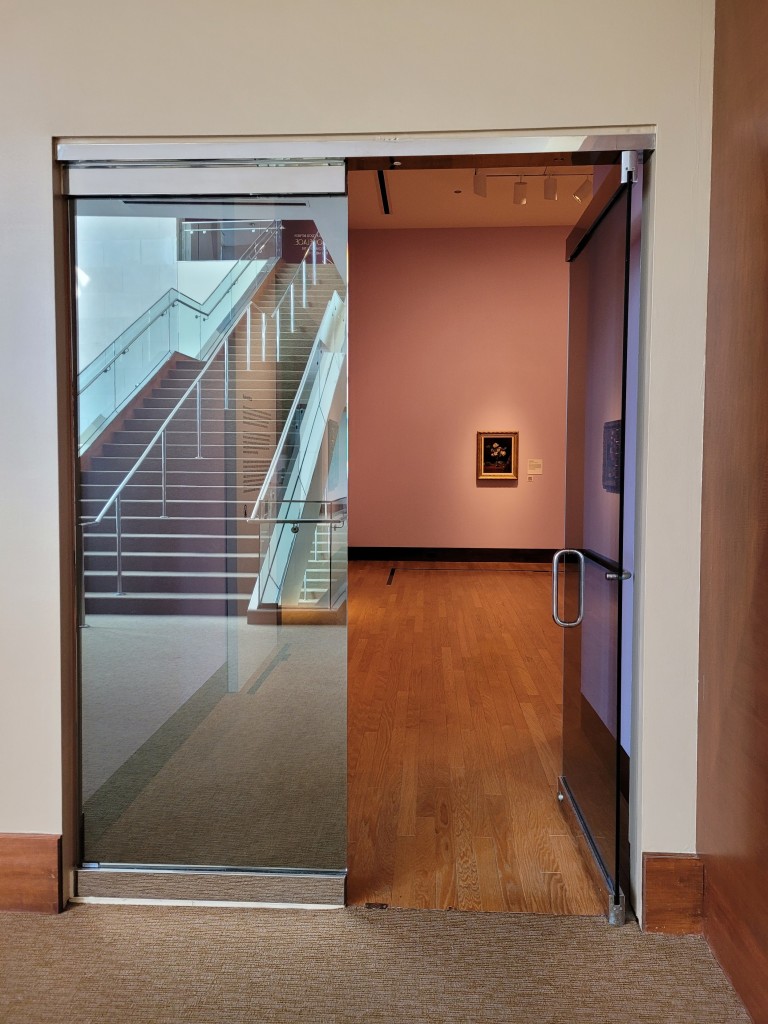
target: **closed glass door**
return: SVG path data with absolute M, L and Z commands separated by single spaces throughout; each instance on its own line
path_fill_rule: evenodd
M 639 227 L 631 180 L 620 182 L 618 172 L 604 184 L 569 240 L 570 283 L 565 550 L 556 556 L 553 577 L 555 617 L 564 628 L 563 760 L 562 790 L 581 822 L 607 883 L 613 917 L 622 919 L 629 861 L 627 825 L 629 771 L 628 686 L 622 699 L 622 674 L 627 677 L 632 625 L 626 614 L 631 598 L 631 511 L 624 502 L 635 462 L 627 452 L 627 438 L 634 448 L 634 425 L 628 421 L 627 378 L 636 387 L 633 359 L 636 307 L 631 303 L 632 277 L 640 268 L 633 263 L 633 222 Z
M 80 628 L 82 851 L 78 895 L 227 898 L 311 903 L 342 902 L 346 861 L 346 197 L 288 195 L 285 199 L 83 198 L 72 201 L 76 299 L 76 380 L 81 581 Z

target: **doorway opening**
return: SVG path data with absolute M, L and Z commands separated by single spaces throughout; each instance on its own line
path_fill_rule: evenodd
M 202 198 L 197 165 L 159 169 L 149 184 L 141 166 L 106 169 L 85 159 L 68 174 L 75 246 L 79 560 L 82 829 L 77 891 L 79 898 L 186 898 L 340 905 L 350 862 L 347 902 L 571 913 L 604 913 L 604 888 L 590 889 L 590 860 L 560 816 L 555 796 L 560 761 L 562 635 L 550 620 L 551 555 L 567 541 L 583 561 L 597 553 L 605 580 L 624 581 L 625 556 L 568 532 L 565 504 L 566 343 L 576 310 L 589 328 L 595 296 L 568 312 L 564 243 L 599 176 L 609 185 L 616 157 L 561 154 L 346 162 L 353 205 L 357 183 L 370 191 L 354 212 L 351 239 L 352 421 L 347 418 L 347 205 L 343 163 L 237 167 L 230 200 Z M 625 719 L 593 696 L 593 750 L 599 803 L 592 853 L 616 840 L 623 797 L 618 784 Z M 619 409 L 599 406 L 590 426 L 590 473 L 602 461 L 601 491 L 621 510 L 620 480 L 630 477 L 621 379 Z M 566 626 L 601 622 L 600 580 L 591 573 L 584 617 L 584 572 L 573 572 L 564 551 L 559 611 Z M 144 264 L 159 263 L 175 276 L 164 293 L 126 326 L 109 322 L 130 285 L 156 287 Z M 169 675 L 157 666 L 177 654 L 187 670 L 197 645 L 218 659 L 203 687 L 184 674 L 184 690 L 164 703 Z M 126 616 L 131 649 L 95 649 L 109 614 Z M 351 422 L 353 580 L 347 601 L 347 422 Z M 152 687 L 105 689 L 118 668 L 152 669 Z M 602 216 L 584 228 L 576 249 L 605 257 L 592 241 Z M 350 613 L 350 731 L 345 730 L 347 609 Z M 569 775 L 559 792 L 578 814 L 582 787 Z M 410 207 L 411 224 L 384 230 L 364 218 L 395 218 Z M 601 672 L 621 648 L 612 637 L 593 660 Z M 628 252 L 607 246 L 612 268 L 629 266 Z M 301 192 L 295 179 L 319 172 L 316 191 Z M 610 308 L 627 322 L 627 279 L 620 298 Z M 202 270 L 212 275 L 198 299 L 189 291 Z M 117 339 L 85 348 L 102 327 Z M 574 721 L 580 736 L 589 708 L 579 705 Z M 215 628 L 216 644 L 205 641 L 205 618 Z M 347 820 L 345 764 L 353 787 Z M 170 234 L 170 246 L 142 231 Z M 182 171 L 190 192 L 177 194 Z M 143 735 L 132 728 L 149 714 Z
M 577 822 L 563 812 L 573 806 L 557 789 L 563 761 L 563 632 L 552 620 L 552 556 L 566 538 L 566 417 L 568 382 L 569 284 L 566 242 L 611 171 L 609 163 L 577 164 L 568 155 L 529 156 L 393 163 L 359 161 L 350 165 L 350 363 L 349 797 L 347 902 L 430 908 L 598 915 L 606 911 L 606 883 Z M 624 760 L 629 758 L 629 680 L 627 676 L 623 721 L 599 706 L 593 740 L 598 746 L 613 729 Z M 485 433 L 503 455 L 498 465 L 483 465 Z M 620 801 L 626 801 L 628 777 L 622 779 Z M 616 754 L 609 741 L 602 763 Z

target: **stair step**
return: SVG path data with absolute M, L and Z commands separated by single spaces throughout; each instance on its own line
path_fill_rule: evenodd
M 245 615 L 250 599 L 245 595 L 183 595 L 134 594 L 121 596 L 109 595 L 85 596 L 86 616 L 90 614 L 134 615 L 193 615 L 223 617 L 234 612 L 239 615 Z
M 184 517 L 176 517 L 163 520 L 155 517 L 124 517 L 122 519 L 122 528 L 124 533 L 161 535 L 165 534 L 186 535 L 197 534 L 226 536 L 229 531 L 228 525 L 240 521 L 232 518 Z M 93 536 L 109 535 L 114 536 L 114 516 L 106 518 L 99 524 L 85 526 L 84 535 L 86 539 Z
M 108 443 L 103 446 L 103 456 L 109 458 L 130 458 L 135 462 L 146 450 L 146 444 L 134 443 Z M 176 443 L 169 438 L 167 457 L 190 459 L 197 457 L 197 443 Z M 205 443 L 205 457 L 223 458 L 229 448 L 234 455 L 236 449 L 233 441 L 227 444 L 215 443 Z
M 229 554 L 225 552 L 215 553 L 204 553 L 199 551 L 173 552 L 168 551 L 156 552 L 128 552 L 123 550 L 121 562 L 124 571 L 137 572 L 155 572 L 166 573 L 183 572 L 190 573 L 199 572 L 218 573 L 225 572 L 228 565 L 233 564 L 253 578 L 257 575 L 261 559 L 258 552 Z M 114 575 L 116 568 L 116 554 L 113 552 L 85 553 L 84 564 L 86 575 L 95 572 L 105 572 Z
M 121 577 L 122 590 L 125 594 L 194 596 L 201 595 L 217 595 L 231 593 L 242 595 L 252 594 L 256 580 L 256 574 L 248 573 L 166 573 L 136 572 L 124 570 Z M 115 594 L 116 576 L 114 572 L 90 572 L 85 574 L 86 598 L 98 594 Z
M 195 501 L 187 499 L 166 501 L 166 518 L 174 518 L 182 514 L 186 517 L 216 518 L 221 519 L 228 515 L 236 517 L 242 504 L 238 501 L 204 500 Z M 121 501 L 121 512 L 123 524 L 131 517 L 142 517 L 159 518 L 162 513 L 162 503 L 160 499 L 152 500 L 135 500 L 123 497 Z M 86 499 L 81 501 L 81 515 L 86 518 L 98 516 L 105 504 L 102 499 Z

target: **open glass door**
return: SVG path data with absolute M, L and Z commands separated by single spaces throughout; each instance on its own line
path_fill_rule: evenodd
M 625 497 L 634 490 L 634 401 L 628 402 L 628 378 L 635 389 L 636 295 L 632 280 L 640 265 L 632 259 L 639 248 L 639 221 L 633 199 L 636 162 L 633 154 L 624 154 L 622 172 L 614 168 L 567 241 L 570 270 L 565 547 L 553 562 L 553 615 L 564 630 L 563 766 L 561 794 L 580 823 L 609 891 L 609 919 L 622 924 L 628 875 L 629 677 L 631 652 L 632 510 Z
M 80 185 L 72 202 L 76 322 L 76 381 L 81 587 L 80 658 L 82 833 L 77 897 L 166 898 L 313 904 L 343 904 L 346 867 L 346 195 L 280 193 L 280 168 L 270 167 L 269 197 L 259 197 L 258 175 L 245 195 L 204 197 L 214 184 L 190 185 L 189 196 L 160 193 L 157 181 L 128 196 L 124 178 L 112 196 L 107 185 Z M 297 189 L 297 169 L 285 172 Z

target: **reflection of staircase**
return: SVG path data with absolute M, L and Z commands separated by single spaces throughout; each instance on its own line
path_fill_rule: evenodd
M 321 604 L 333 611 L 346 597 L 347 554 L 346 541 L 346 523 L 335 528 L 328 524 L 318 524 L 315 529 L 310 555 L 307 561 L 298 603 L 300 607 L 315 607 Z
M 308 309 L 302 309 L 300 284 L 295 289 L 293 334 L 287 302 L 281 312 L 279 362 L 276 358 L 276 321 L 270 314 L 296 270 L 296 265 L 281 265 L 259 292 L 251 308 L 250 365 L 248 369 L 245 317 L 229 340 L 229 410 L 224 409 L 225 360 L 221 351 L 202 380 L 202 458 L 198 460 L 195 390 L 167 428 L 167 518 L 161 518 L 161 456 L 158 442 L 122 494 L 122 596 L 116 595 L 116 521 L 114 505 L 100 524 L 84 528 L 86 613 L 143 614 L 222 614 L 229 605 L 244 614 L 258 572 L 258 530 L 247 519 L 272 457 L 330 295 L 339 282 L 334 266 L 317 266 L 318 286 L 308 285 Z M 80 459 L 80 515 L 85 520 L 95 517 L 124 479 L 204 364 L 177 354 L 134 399 L 123 414 Z M 262 309 L 266 314 L 266 358 L 262 360 Z
M 330 535 L 330 527 L 323 524 L 318 524 L 315 529 L 310 556 L 306 565 L 299 601 L 299 605 L 314 605 L 328 592 L 329 574 L 328 568 L 331 550 Z

